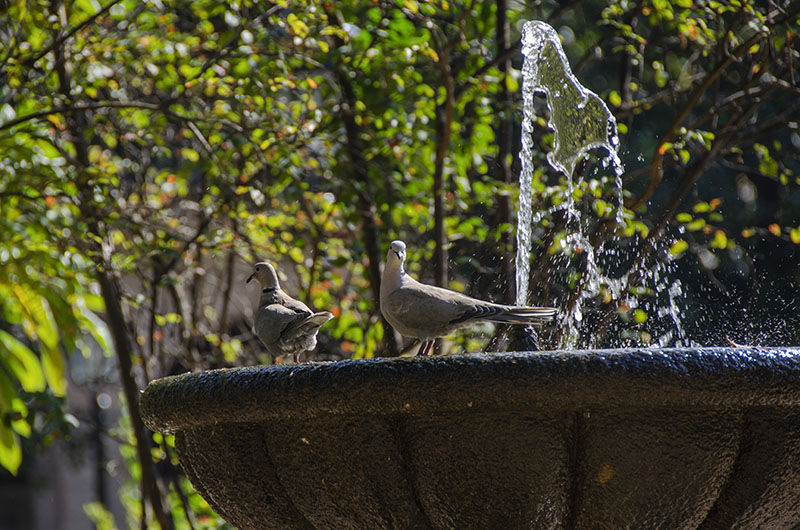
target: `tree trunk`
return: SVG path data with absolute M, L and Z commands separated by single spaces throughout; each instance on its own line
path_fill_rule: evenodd
M 447 287 L 447 238 L 444 223 L 445 215 L 444 192 L 444 162 L 450 147 L 454 100 L 453 78 L 449 63 L 449 47 L 445 44 L 440 51 L 439 65 L 442 73 L 445 96 L 444 101 L 438 104 L 436 108 L 436 120 L 435 124 L 436 144 L 433 179 L 434 233 L 435 242 L 434 257 L 434 281 L 437 286 Z
M 149 436 L 139 414 L 139 390 L 136 384 L 133 374 L 132 352 L 120 301 L 120 293 L 116 281 L 105 268 L 98 267 L 97 279 L 100 285 L 101 294 L 104 300 L 110 328 L 119 364 L 121 382 L 130 413 L 131 424 L 135 434 L 137 455 L 141 465 L 141 469 L 143 492 L 152 507 L 155 517 L 162 529 L 169 530 L 174 528 L 172 519 L 167 516 L 161 501 L 161 494 L 156 481 L 154 467 L 150 451 Z
M 150 502 L 154 514 L 162 529 L 171 530 L 175 527 L 163 508 L 161 496 L 157 483 L 146 429 L 139 414 L 138 403 L 139 392 L 132 373 L 132 353 L 121 304 L 119 291 L 107 260 L 103 259 L 103 249 L 89 237 L 97 259 L 96 275 L 106 307 L 106 312 L 119 363 L 122 387 L 127 401 L 136 441 L 137 455 L 141 465 L 142 487 L 145 496 L 142 506 L 144 512 L 146 500 Z M 89 183 L 84 181 L 87 177 L 90 166 L 88 142 L 86 138 L 87 118 L 85 111 L 65 114 L 65 120 L 75 149 L 80 197 L 81 213 L 88 225 L 90 234 L 102 237 Z M 55 47 L 55 70 L 59 80 L 59 91 L 68 103 L 72 102 L 69 52 L 67 46 L 68 38 Z M 51 3 L 52 14 L 59 19 L 62 28 L 68 27 L 68 23 L 65 5 L 59 1 Z M 54 42 L 60 42 L 60 34 L 54 34 Z
M 496 134 L 498 150 L 495 171 L 495 179 L 509 185 L 514 180 L 512 171 L 513 119 L 513 98 L 505 82 L 501 82 L 501 93 L 498 98 L 497 113 L 500 118 Z M 513 303 L 516 297 L 515 274 L 513 252 L 513 235 L 509 230 L 501 234 L 499 250 L 499 283 L 504 286 L 504 303 Z M 496 40 L 497 54 L 507 49 L 510 29 L 508 20 L 506 0 L 496 0 Z M 512 206 L 510 197 L 504 194 L 498 196 L 497 201 L 495 219 L 496 226 L 512 223 Z M 498 68 L 503 75 L 510 75 L 511 67 L 510 57 L 498 63 Z
M 357 204 L 362 227 L 362 242 L 367 253 L 368 261 L 368 270 L 375 308 L 380 306 L 380 287 L 381 279 L 380 264 L 382 257 L 380 241 L 376 223 L 377 209 L 374 200 L 369 192 L 370 184 L 366 161 L 361 143 L 359 126 L 356 122 L 353 110 L 355 106 L 356 98 L 352 87 L 345 73 L 338 71 L 337 80 L 342 90 L 343 99 L 342 106 L 348 155 L 350 159 L 353 178 L 360 185 L 355 187 Z M 392 329 L 381 313 L 380 318 L 385 331 L 384 336 L 385 356 L 396 357 L 400 355 L 400 351 Z

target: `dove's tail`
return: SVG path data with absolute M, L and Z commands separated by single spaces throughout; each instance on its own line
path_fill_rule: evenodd
M 487 317 L 486 320 L 498 323 L 527 325 L 530 324 L 542 324 L 551 321 L 554 317 L 557 311 L 555 308 L 543 307 L 532 307 L 506 306 L 503 310 L 494 315 Z
M 450 322 L 451 325 L 464 324 L 476 321 L 485 321 L 508 324 L 533 325 L 540 325 L 552 320 L 557 310 L 554 308 L 538 307 L 511 306 L 496 304 L 481 304 L 473 306 L 470 310 L 465 312 L 458 318 Z
M 329 320 L 333 318 L 333 314 L 327 311 L 322 311 L 317 313 L 316 313 L 309 318 L 306 322 L 311 323 L 318 327 L 322 325 Z
M 315 336 L 319 328 L 334 316 L 331 313 L 326 311 L 322 311 L 314 314 L 306 319 L 297 321 L 284 331 L 284 335 L 293 337 L 304 336 Z

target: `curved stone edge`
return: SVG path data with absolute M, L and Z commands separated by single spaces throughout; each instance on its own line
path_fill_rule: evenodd
M 674 407 L 698 409 L 740 409 L 744 407 L 800 407 L 800 348 L 693 348 L 598 350 L 506 353 L 379 359 L 221 369 L 169 377 L 151 382 L 140 398 L 141 417 L 153 431 L 172 432 L 187 428 L 229 422 L 251 422 L 328 414 L 432 414 L 465 410 L 530 409 L 535 406 L 548 410 Z

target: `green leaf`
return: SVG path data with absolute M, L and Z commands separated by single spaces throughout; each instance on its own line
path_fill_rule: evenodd
M 27 310 L 29 315 L 35 322 L 36 337 L 40 345 L 41 363 L 46 381 L 55 394 L 59 396 L 65 395 L 66 389 L 66 380 L 64 376 L 64 363 L 58 347 L 59 340 L 53 317 L 46 299 L 18 286 L 14 290 L 19 300 Z
M 706 226 L 706 222 L 705 219 L 696 219 L 686 225 L 688 230 L 691 231 L 696 231 L 701 229 Z
M 61 154 L 58 150 L 50 141 L 43 139 L 36 139 L 36 145 L 41 151 L 42 155 L 50 159 L 61 158 Z
M 800 227 L 796 228 L 794 228 L 790 230 L 790 237 L 791 241 L 795 244 L 800 244 Z
M 17 395 L 15 388 L 11 381 L 9 380 L 4 371 L 0 370 L 0 416 L 13 408 L 13 402 Z
M 115 528 L 114 518 L 110 511 L 100 502 L 90 502 L 83 505 L 84 512 L 89 519 L 94 525 L 96 530 L 114 530 Z
M 367 11 L 367 16 L 371 22 L 375 23 L 376 24 L 380 22 L 382 15 L 381 10 L 378 8 L 372 8 Z
M 84 296 L 76 302 L 75 306 L 77 310 L 76 315 L 80 321 L 85 331 L 89 332 L 104 352 L 109 355 L 113 352 L 112 345 L 112 338 L 105 322 L 92 311 L 89 306 L 103 310 L 105 306 L 101 297 L 91 298 Z
M 27 419 L 28 413 L 27 407 L 21 398 L 17 397 L 12 402 L 12 410 L 16 416 L 10 423 L 13 430 L 19 435 L 28 438 L 31 433 L 31 426 Z
M 714 235 L 714 239 L 712 240 L 711 244 L 712 248 L 723 249 L 727 248 L 728 243 L 728 239 L 725 233 L 721 230 L 716 230 Z
M 671 246 L 669 251 L 671 255 L 678 255 L 682 253 L 687 250 L 689 246 L 687 242 L 683 240 L 676 240 Z
M 505 77 L 505 81 L 506 87 L 508 91 L 514 93 L 519 90 L 519 84 L 515 76 L 509 72 Z
M 39 341 L 44 345 L 45 349 L 55 350 L 58 348 L 59 338 L 55 323 L 55 319 L 53 315 L 48 302 L 44 297 L 37 296 L 32 300 L 37 306 L 37 311 L 40 316 L 36 328 Z
M 33 352 L 21 342 L 7 332 L 0 330 L 0 354 L 3 354 L 0 359 L 18 381 L 24 390 L 28 392 L 36 392 L 43 391 L 45 387 L 45 380 L 39 360 Z
M 294 34 L 301 38 L 305 38 L 308 34 L 309 30 L 308 26 L 293 13 L 289 13 L 287 17 L 287 22 L 291 29 Z
M 593 206 L 596 213 L 599 217 L 603 217 L 608 209 L 610 210 L 609 204 L 605 201 L 601 199 L 597 199 Z
M 63 359 L 57 348 L 44 348 L 42 355 L 42 365 L 45 377 L 48 384 L 56 396 L 62 396 L 66 395 L 67 382 L 65 376 Z
M 0 422 L 0 466 L 5 468 L 14 475 L 16 475 L 21 464 L 22 460 L 22 452 L 18 436 L 5 422 Z
M 15 410 L 15 402 L 18 398 L 13 385 L 6 375 L 4 371 L 0 369 L 0 465 L 15 475 L 21 463 L 22 457 L 21 449 L 18 436 L 6 420 L 6 415 L 10 412 Z
M 86 14 L 94 14 L 98 12 L 101 8 L 96 0 L 75 0 L 75 6 L 81 10 Z

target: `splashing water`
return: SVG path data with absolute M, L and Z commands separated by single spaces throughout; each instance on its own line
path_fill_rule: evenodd
M 533 152 L 533 105 L 534 95 L 532 69 L 532 62 L 526 57 L 523 68 L 523 113 L 521 147 L 520 157 L 521 161 L 518 220 L 517 233 L 516 276 L 516 284 L 517 288 L 516 301 L 517 305 L 527 305 L 527 297 L 529 281 L 529 257 L 531 249 L 532 200 Z
M 575 296 L 561 314 L 560 324 L 565 331 L 560 347 L 572 348 L 580 346 L 596 347 L 594 336 L 585 338 L 585 344 L 579 344 L 581 326 L 584 315 L 583 304 L 602 293 L 606 301 L 614 300 L 633 309 L 639 306 L 639 299 L 626 293 L 632 288 L 649 289 L 644 285 L 652 285 L 652 292 L 668 294 L 668 302 L 651 301 L 643 303 L 663 322 L 671 322 L 670 330 L 656 338 L 661 346 L 671 341 L 688 344 L 687 336 L 682 326 L 679 302 L 683 294 L 682 285 L 677 280 L 671 284 L 664 273 L 669 264 L 657 264 L 649 269 L 643 265 L 616 278 L 604 273 L 597 259 L 602 255 L 605 260 L 621 257 L 614 248 L 606 248 L 606 242 L 601 242 L 596 250 L 589 239 L 573 199 L 574 185 L 572 178 L 576 165 L 594 149 L 601 148 L 607 153 L 602 161 L 603 168 L 611 165 L 615 173 L 618 202 L 616 222 L 623 225 L 622 176 L 623 169 L 618 153 L 619 143 L 616 120 L 600 97 L 580 84 L 572 72 L 556 31 L 544 22 L 530 21 L 523 26 L 522 38 L 523 68 L 523 108 L 520 189 L 520 204 L 518 219 L 516 268 L 517 304 L 526 306 L 528 293 L 532 227 L 546 216 L 560 209 L 566 210 L 566 235 L 560 240 L 561 250 L 566 257 L 581 254 L 586 266 L 574 291 Z M 546 155 L 549 165 L 567 177 L 566 197 L 562 203 L 533 215 L 532 208 L 534 97 L 537 92 L 545 94 L 549 117 L 548 125 L 554 132 L 554 149 Z
M 620 196 L 617 218 L 621 221 L 622 189 L 621 177 L 623 170 L 618 154 L 619 143 L 615 118 L 599 96 L 582 86 L 572 73 L 556 31 L 545 22 L 530 21 L 524 24 L 522 34 L 523 74 L 523 109 L 520 190 L 520 205 L 518 219 L 516 268 L 517 304 L 526 305 L 529 280 L 528 257 L 531 251 L 533 150 L 534 94 L 540 92 L 545 94 L 550 115 L 549 125 L 554 131 L 554 149 L 546 156 L 550 165 L 567 176 L 568 186 L 566 202 L 568 221 L 580 225 L 574 204 L 572 175 L 578 161 L 595 148 L 603 148 L 608 153 L 603 165 L 613 164 Z M 580 245 L 586 251 L 592 248 L 580 229 L 570 242 Z M 580 321 L 580 308 L 576 315 Z M 594 262 L 593 252 L 589 257 Z
M 570 178 L 573 173 L 577 162 L 595 148 L 605 148 L 607 155 L 604 164 L 611 163 L 617 175 L 621 175 L 623 170 L 618 154 L 619 143 L 615 118 L 600 97 L 580 84 L 572 72 L 555 29 L 543 22 L 531 21 L 524 24 L 522 35 L 522 52 L 525 57 L 523 69 L 523 79 L 528 82 L 527 91 L 545 93 L 550 114 L 549 126 L 554 130 L 554 149 L 547 156 L 550 165 Z M 523 95 L 527 88 L 523 84 Z M 530 93 L 531 107 L 533 101 Z

